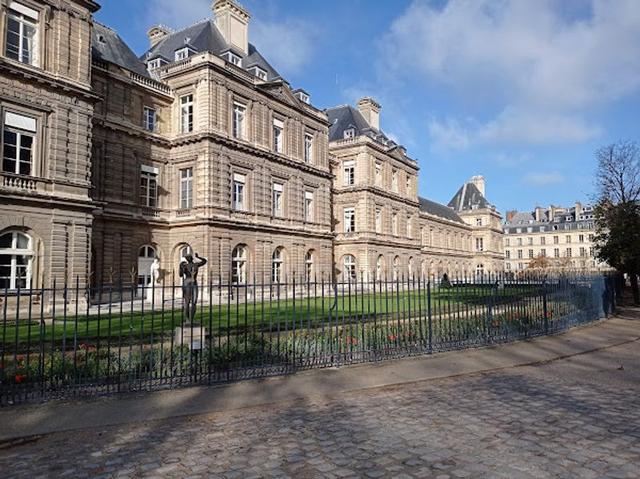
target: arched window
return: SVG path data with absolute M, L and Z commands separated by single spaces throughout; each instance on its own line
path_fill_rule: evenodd
M 271 278 L 273 283 L 282 283 L 282 273 L 284 260 L 283 255 L 283 247 L 279 247 L 274 250 L 272 257 L 272 274 Z
M 480 277 L 484 276 L 484 265 L 482 264 L 478 264 L 476 267 L 476 274 L 479 278 Z
M 242 284 L 246 283 L 247 273 L 247 253 L 246 246 L 242 245 L 236 246 L 232 252 L 232 282 L 235 284 Z
M 344 271 L 343 276 L 345 280 L 353 281 L 357 280 L 356 263 L 356 258 L 352 255 L 345 255 L 343 260 L 344 266 Z
M 185 244 L 180 247 L 179 253 L 181 262 L 183 258 L 184 258 L 188 255 L 193 255 L 193 250 L 191 246 L 187 244 Z
M 376 263 L 376 278 L 380 280 L 383 276 L 384 272 L 384 257 L 382 254 L 378 256 Z
M 315 272 L 314 269 L 314 250 L 309 250 L 305 256 L 305 267 L 306 281 L 309 282 L 313 280 Z
M 24 233 L 14 231 L 5 233 L 0 236 L 0 288 L 5 289 L 30 288 L 31 284 L 32 263 L 34 254 L 32 248 L 32 239 Z
M 393 281 L 398 280 L 399 276 L 400 263 L 400 259 L 399 256 L 395 256 L 393 262 Z
M 139 249 L 138 262 L 138 289 L 153 285 L 153 279 L 151 273 L 151 267 L 156 256 L 156 251 L 154 247 L 149 245 L 144 245 Z

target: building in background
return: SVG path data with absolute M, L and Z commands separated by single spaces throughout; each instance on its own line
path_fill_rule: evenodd
M 593 241 L 595 233 L 593 206 L 577 203 L 572 207 L 563 207 L 551 206 L 547 208 L 536 207 L 532 212 L 508 211 L 503 229 L 504 233 L 505 271 L 521 271 L 530 267 L 530 263 L 535 262 L 531 267 L 541 265 L 551 268 L 567 268 L 593 270 L 607 267 L 595 258 Z
M 474 176 L 460 188 L 448 204 L 472 230 L 470 249 L 472 253 L 472 258 L 474 274 L 479 275 L 502 272 L 504 268 L 502 217 L 494 205 L 488 202 L 485 196 L 485 179 L 481 176 Z

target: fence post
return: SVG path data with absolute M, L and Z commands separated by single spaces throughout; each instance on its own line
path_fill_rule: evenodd
M 433 349 L 433 345 L 432 336 L 433 330 L 432 326 L 431 289 L 431 279 L 429 278 L 427 282 L 427 304 L 428 326 L 428 353 L 432 355 Z
M 544 324 L 544 334 L 548 336 L 549 330 L 548 310 L 547 301 L 547 292 L 546 283 L 547 279 L 544 277 L 542 283 L 543 306 Z

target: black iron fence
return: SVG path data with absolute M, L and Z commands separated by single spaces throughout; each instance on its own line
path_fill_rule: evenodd
M 319 279 L 276 284 L 255 280 L 247 284 L 232 284 L 212 281 L 189 291 L 179 285 L 79 287 L 67 285 L 25 290 L 5 290 L 1 297 L 0 405 L 54 398 L 84 396 L 215 383 L 287 373 L 306 368 L 330 366 L 488 345 L 553 333 L 612 314 L 616 301 L 613 275 L 566 275 L 547 277 L 530 275 L 515 280 L 499 276 L 437 280 L 425 278 L 401 278 L 390 280 L 336 282 Z

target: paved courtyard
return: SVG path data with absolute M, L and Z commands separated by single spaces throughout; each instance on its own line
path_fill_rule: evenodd
M 68 477 L 72 478 L 141 477 L 195 477 L 248 478 L 252 477 L 333 478 L 363 477 L 426 478 L 628 478 L 640 478 L 640 343 L 632 343 L 545 364 L 345 394 L 323 401 L 300 401 L 202 416 L 189 416 L 159 421 L 52 434 L 24 444 L 0 450 L 0 470 L 4 478 Z

